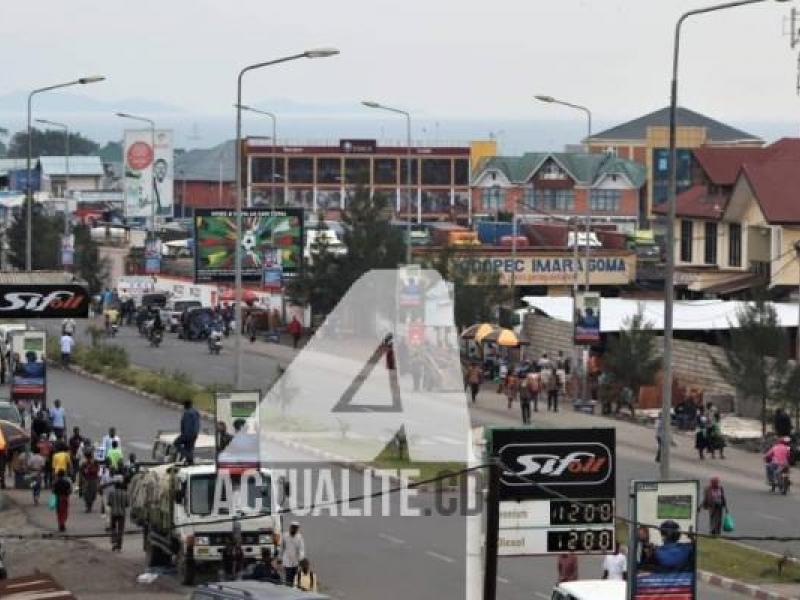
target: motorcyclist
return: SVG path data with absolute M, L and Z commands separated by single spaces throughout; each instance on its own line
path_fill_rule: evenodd
M 784 468 L 788 468 L 790 453 L 790 439 L 787 437 L 780 437 L 773 445 L 764 456 L 767 466 L 767 470 L 768 480 L 771 485 L 777 481 L 777 476 Z

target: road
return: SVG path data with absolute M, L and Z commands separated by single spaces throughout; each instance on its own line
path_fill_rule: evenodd
M 309 554 L 325 587 L 336 597 L 357 600 L 387 596 L 387 590 L 403 590 L 395 597 L 463 597 L 464 568 L 463 563 L 465 533 L 462 519 L 439 516 L 412 517 L 351 518 L 326 516 L 299 518 L 305 529 Z M 66 373 L 51 371 L 51 390 L 64 400 L 71 419 L 96 440 L 113 424 L 118 428 L 127 450 L 146 454 L 156 430 L 175 428 L 178 421 L 178 412 L 126 392 Z M 210 365 L 230 369 L 232 358 L 229 353 L 218 357 L 209 357 L 203 345 L 181 342 L 168 336 L 162 349 L 150 350 L 139 336 L 125 329 L 116 341 L 128 347 L 133 362 L 153 368 L 180 369 L 208 383 L 217 381 L 211 373 Z M 549 598 L 555 574 L 555 560 L 547 558 L 501 559 L 498 598 L 506 600 Z M 624 499 L 628 479 L 653 477 L 655 473 L 652 461 L 639 450 L 625 446 L 621 439 L 620 458 L 619 497 Z M 266 386 L 269 379 L 257 373 L 270 373 L 270 360 L 262 356 L 246 355 L 248 385 Z M 512 423 L 512 419 L 480 409 L 473 411 L 474 422 Z M 582 558 L 581 577 L 588 578 L 600 576 L 599 559 Z M 700 597 L 714 600 L 732 597 L 730 593 L 703 587 Z M 275 445 L 270 454 L 278 461 L 298 458 L 295 454 Z M 432 497 L 423 496 L 417 506 L 431 508 Z M 736 516 L 741 522 L 750 519 L 741 510 Z M 379 501 L 373 501 L 373 514 L 379 514 Z M 360 488 L 357 480 L 349 493 L 355 495 Z

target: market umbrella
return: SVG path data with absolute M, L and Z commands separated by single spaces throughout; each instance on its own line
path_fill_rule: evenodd
M 496 327 L 490 324 L 484 323 L 480 323 L 469 327 L 462 332 L 461 337 L 464 339 L 474 339 L 477 343 L 481 343 L 484 337 L 496 329 Z
M 485 342 L 495 343 L 499 346 L 510 347 L 516 347 L 529 344 L 530 342 L 519 337 L 510 329 L 498 328 L 485 336 L 482 341 Z
M 24 429 L 15 423 L 5 420 L 0 420 L 0 451 L 5 450 L 13 450 L 25 446 L 30 440 L 30 436 L 26 433 Z
M 245 304 L 254 304 L 258 299 L 258 295 L 250 289 L 242 289 L 242 299 Z M 235 289 L 228 288 L 220 295 L 220 301 L 227 302 L 234 302 L 236 299 Z

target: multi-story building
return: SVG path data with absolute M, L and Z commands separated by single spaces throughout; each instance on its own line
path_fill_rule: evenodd
M 642 164 L 608 154 L 568 153 L 527 153 L 521 156 L 507 156 L 487 157 L 480 162 L 474 172 L 471 192 L 473 211 L 476 216 L 494 216 L 501 212 L 516 213 L 519 218 L 528 221 L 566 221 L 577 215 L 584 217 L 589 209 L 592 222 L 614 224 L 621 231 L 633 231 L 638 223 L 640 200 L 645 182 L 645 172 Z
M 585 140 L 591 153 L 614 153 L 619 157 L 637 161 L 645 166 L 647 186 L 640 212 L 643 227 L 648 227 L 655 213 L 654 209 L 666 201 L 668 190 L 669 166 L 668 156 L 669 140 L 669 108 L 667 107 L 592 135 Z M 764 142 L 761 138 L 688 109 L 678 107 L 676 115 L 677 171 L 678 193 L 688 189 L 692 181 L 692 150 L 700 146 L 750 148 L 763 146 Z
M 249 205 L 299 206 L 311 211 L 326 213 L 326 218 L 336 218 L 358 188 L 366 188 L 372 194 L 385 194 L 396 216 L 402 219 L 409 217 L 418 221 L 449 220 L 469 221 L 471 211 L 469 190 L 471 167 L 478 159 L 495 153 L 495 142 L 475 142 L 465 145 L 428 145 L 410 147 L 410 164 L 408 147 L 364 139 L 341 139 L 338 144 L 293 144 L 283 143 L 273 146 L 272 141 L 261 138 L 249 138 L 243 141 L 244 172 Z M 411 187 L 407 183 L 410 169 Z
M 800 240 L 800 139 L 783 139 L 763 148 L 737 149 L 704 147 L 693 151 L 691 186 L 676 197 L 676 219 L 674 223 L 676 270 L 676 285 L 686 295 L 729 295 L 767 285 L 777 297 L 797 288 L 800 278 L 794 243 Z M 661 205 L 656 211 L 664 215 L 667 208 Z

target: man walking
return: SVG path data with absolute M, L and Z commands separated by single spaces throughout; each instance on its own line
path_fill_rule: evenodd
M 282 550 L 282 560 L 285 571 L 285 581 L 287 586 L 293 586 L 300 562 L 305 558 L 305 553 L 304 540 L 302 535 L 299 530 L 300 526 L 297 521 L 291 523 L 288 535 L 283 537 L 281 544 Z
M 53 485 L 53 493 L 56 497 L 56 513 L 59 532 L 66 531 L 66 523 L 68 516 L 70 496 L 72 492 L 72 485 L 64 470 L 60 470 L 56 472 L 56 479 Z
M 548 411 L 558 412 L 558 397 L 561 385 L 561 382 L 558 371 L 554 367 L 550 367 L 547 386 L 548 400 Z
M 287 327 L 287 332 L 292 336 L 293 344 L 293 348 L 297 349 L 302 333 L 302 326 L 295 314 L 290 322 Z
M 126 490 L 124 489 L 122 476 L 114 476 L 114 488 L 109 492 L 108 500 L 110 515 L 112 551 L 121 551 L 123 541 L 125 525 L 126 510 L 128 506 L 128 499 Z
M 49 409 L 49 416 L 52 430 L 57 440 L 64 440 L 65 430 L 66 427 L 65 422 L 65 412 L 61 404 L 60 398 L 54 401 L 54 406 Z
M 184 409 L 180 424 L 180 435 L 176 445 L 180 455 L 185 459 L 188 464 L 193 464 L 193 456 L 195 444 L 200 430 L 200 416 L 190 400 L 184 401 Z
M 520 409 L 521 407 L 522 424 L 526 425 L 530 423 L 530 414 L 531 394 L 529 386 L 529 381 L 527 376 L 522 375 L 520 378 L 519 389 Z
M 467 373 L 467 383 L 470 389 L 472 402 L 475 403 L 479 392 L 482 375 L 481 367 L 477 362 L 473 362 L 468 368 Z
M 116 442 L 121 451 L 121 441 L 114 427 L 110 427 L 107 435 L 102 438 L 101 445 L 103 450 L 103 454 L 101 460 L 105 460 L 105 459 L 112 447 L 113 442 Z
M 68 368 L 70 364 L 71 356 L 75 343 L 74 338 L 69 333 L 65 333 L 60 337 L 60 342 L 62 365 L 64 368 Z

